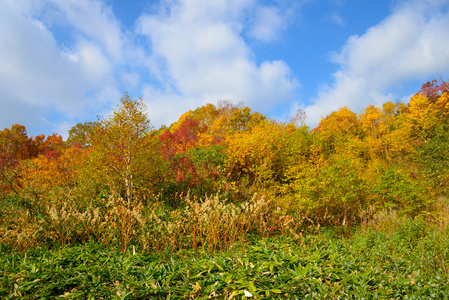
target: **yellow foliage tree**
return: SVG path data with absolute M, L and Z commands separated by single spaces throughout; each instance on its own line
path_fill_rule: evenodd
M 110 117 L 100 121 L 100 127 L 90 142 L 92 146 L 88 154 L 84 176 L 87 180 L 101 186 L 107 186 L 110 193 L 124 197 L 130 205 L 137 196 L 140 196 L 160 180 L 160 173 L 164 165 L 160 156 L 156 139 L 150 135 L 151 125 L 146 113 L 146 108 L 141 99 L 139 101 L 131 99 L 126 92 L 121 100 L 120 104 Z
M 301 151 L 305 151 L 305 145 L 298 139 L 298 134 L 305 134 L 303 127 L 299 129 L 292 124 L 278 123 L 271 121 L 265 119 L 247 131 L 239 131 L 227 137 L 227 147 L 225 151 L 227 157 L 226 162 L 229 173 L 237 180 L 243 177 L 249 178 L 250 183 L 262 188 L 274 188 L 282 182 L 286 171 L 294 161 L 298 160 L 298 155 L 302 155 Z

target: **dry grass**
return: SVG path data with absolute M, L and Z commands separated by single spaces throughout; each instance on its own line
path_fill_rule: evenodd
M 427 219 L 438 228 L 441 229 L 445 229 L 449 228 L 449 198 L 444 196 L 439 196 L 436 202 L 431 209 L 430 213 L 427 215 Z
M 174 210 L 167 209 L 161 202 L 155 201 L 144 205 L 141 201 L 130 205 L 121 198 L 111 196 L 95 204 L 91 203 L 83 208 L 78 208 L 74 200 L 67 200 L 64 205 L 46 204 L 43 214 L 34 214 L 25 209 L 4 211 L 1 215 L 8 216 L 0 221 L 0 242 L 10 245 L 19 250 L 23 250 L 42 245 L 70 245 L 91 242 L 100 243 L 106 246 L 118 246 L 125 253 L 131 246 L 147 252 L 187 249 L 200 249 L 204 251 L 214 251 L 218 249 L 228 249 L 236 243 L 243 243 L 248 234 L 257 235 L 263 237 L 278 234 L 299 236 L 301 225 L 305 222 L 304 217 L 299 215 L 295 217 L 282 214 L 280 209 L 270 200 L 262 196 L 254 195 L 251 200 L 239 205 L 230 203 L 218 195 L 195 199 L 188 194 L 181 197 L 181 208 Z
M 407 221 L 407 218 L 398 214 L 398 211 L 393 209 L 385 209 L 377 210 L 374 206 L 370 206 L 365 210 L 359 211 L 360 224 L 362 228 L 377 231 L 385 232 L 390 233 L 395 231 Z
M 407 222 L 408 218 L 405 214 L 400 214 L 397 210 L 391 209 L 377 209 L 373 206 L 371 206 L 366 209 L 359 212 L 359 218 L 361 227 L 366 230 L 370 230 L 379 231 L 387 233 L 393 233 Z M 426 211 L 421 212 L 418 216 L 414 216 L 426 224 L 433 229 L 431 230 L 446 231 L 449 229 L 449 199 L 444 196 L 439 196 L 436 202 Z

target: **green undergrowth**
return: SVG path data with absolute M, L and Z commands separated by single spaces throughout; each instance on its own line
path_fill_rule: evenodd
M 276 237 L 247 241 L 243 246 L 239 244 L 226 251 L 208 252 L 185 250 L 174 253 L 143 254 L 137 248 L 131 248 L 124 254 L 118 249 L 105 248 L 94 244 L 78 245 L 63 248 L 31 250 L 27 252 L 16 252 L 4 245 L 0 250 L 4 253 L 0 258 L 0 298 L 5 299 L 208 299 L 246 299 L 251 293 L 253 299 L 445 299 L 449 298 L 448 279 L 449 245 L 448 232 L 444 229 L 431 229 L 421 222 L 410 220 L 393 232 L 387 233 L 379 231 L 359 229 L 345 237 L 335 230 L 326 229 L 319 233 L 295 239 Z

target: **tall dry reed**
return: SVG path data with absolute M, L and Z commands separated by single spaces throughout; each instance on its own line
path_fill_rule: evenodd
M 34 214 L 24 208 L 1 215 L 9 216 L 0 221 L 0 241 L 20 250 L 25 250 L 36 246 L 63 245 L 93 242 L 108 246 L 119 247 L 124 253 L 132 246 L 136 249 L 148 252 L 187 249 L 198 249 L 214 251 L 218 249 L 229 249 L 234 243 L 242 243 L 249 234 L 263 237 L 276 234 L 295 234 L 301 219 L 283 214 L 273 201 L 256 194 L 248 201 L 238 205 L 230 202 L 218 195 L 209 196 L 199 199 L 187 194 L 182 197 L 180 208 L 174 210 L 167 208 L 161 201 L 128 203 L 119 197 L 111 196 L 98 202 L 92 202 L 80 208 L 75 200 L 68 200 L 62 205 L 46 204 L 41 214 Z

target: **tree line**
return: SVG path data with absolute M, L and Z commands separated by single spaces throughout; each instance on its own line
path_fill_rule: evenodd
M 387 102 L 380 106 L 371 105 L 357 113 L 343 107 L 323 118 L 315 129 L 311 129 L 304 124 L 305 113 L 300 110 L 290 122 L 274 121 L 242 104 L 237 105 L 221 100 L 217 105 L 209 104 L 185 113 L 171 126 L 154 129 L 146 113 L 147 109 L 141 99 L 133 100 L 125 93 L 119 104 L 110 116 L 91 122 L 81 123 L 71 128 L 66 142 L 58 135 L 29 137 L 24 126 L 17 124 L 0 132 L 0 200 L 15 199 L 35 214 L 47 212 L 49 203 L 60 205 L 69 202 L 82 210 L 90 204 L 102 206 L 108 197 L 119 197 L 129 206 L 153 201 L 156 197 L 169 208 L 176 209 L 180 204 L 180 195 L 189 194 L 199 199 L 205 195 L 219 194 L 234 204 L 246 202 L 256 193 L 274 200 L 285 213 L 306 211 L 318 222 L 325 224 L 357 224 L 360 220 L 359 211 L 371 207 L 382 209 L 392 209 L 411 216 L 427 212 L 437 200 L 448 196 L 449 178 L 449 88 L 448 82 L 435 80 L 426 84 L 406 103 Z

